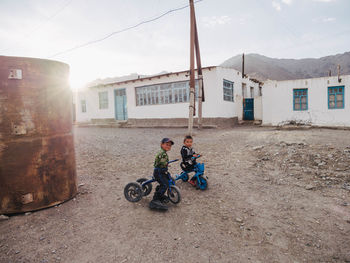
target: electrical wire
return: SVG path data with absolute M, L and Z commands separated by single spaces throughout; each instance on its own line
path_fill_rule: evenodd
M 74 1 L 72 0 L 68 0 L 55 12 L 31 30 L 23 37 L 23 40 L 31 37 L 33 33 L 34 33 L 39 30 L 42 26 L 46 25 L 48 22 L 52 20 L 62 12 L 67 7 Z M 11 47 L 6 49 L 0 50 L 0 52 L 4 52 L 9 51 L 17 48 Z
M 189 3 L 188 5 L 173 9 L 171 9 L 164 13 L 154 18 L 150 19 L 140 22 L 135 25 L 110 33 L 107 35 L 101 38 L 84 43 L 79 45 L 54 54 L 48 57 L 49 58 L 53 58 L 73 51 L 96 43 L 103 41 L 115 35 L 131 30 L 140 26 L 144 24 L 153 22 L 160 19 L 165 16 L 175 12 L 180 11 L 189 7 Z M 205 0 L 198 0 L 193 3 L 197 3 Z

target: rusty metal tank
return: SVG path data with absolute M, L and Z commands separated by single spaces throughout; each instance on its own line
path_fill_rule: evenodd
M 77 192 L 75 159 L 74 144 L 72 130 L 72 97 L 68 82 L 69 66 L 63 63 L 42 59 L 15 57 L 0 56 L 0 214 L 7 214 L 31 211 L 56 205 L 75 196 Z

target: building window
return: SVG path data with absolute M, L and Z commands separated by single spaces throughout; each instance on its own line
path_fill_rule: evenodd
M 87 111 L 86 108 L 86 100 L 81 100 L 81 109 L 82 113 L 85 113 Z
M 246 83 L 242 83 L 242 97 L 244 98 L 248 98 L 247 95 L 247 90 Z
M 259 86 L 259 96 L 262 96 L 262 88 L 263 87 Z
M 106 92 L 100 92 L 98 93 L 99 97 L 99 109 L 108 109 L 108 91 L 104 91 Z
M 254 98 L 254 94 L 255 96 L 254 91 L 254 87 L 250 87 L 250 92 L 251 98 Z
M 229 81 L 224 79 L 223 82 L 223 99 L 226 101 L 234 101 L 234 82 Z
M 150 105 L 169 104 L 176 103 L 189 102 L 190 92 L 189 81 L 182 81 L 180 82 L 166 83 L 146 86 L 136 87 L 136 102 L 137 106 Z M 195 88 L 196 100 L 198 96 L 198 81 L 196 80 Z
M 293 92 L 294 111 L 299 111 L 308 110 L 308 89 L 294 89 Z
M 328 108 L 331 109 L 343 109 L 344 107 L 344 86 L 337 86 L 335 87 L 328 87 Z

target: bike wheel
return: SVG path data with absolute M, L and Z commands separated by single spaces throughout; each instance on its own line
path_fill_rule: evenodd
M 198 179 L 196 183 L 200 190 L 206 190 L 208 186 L 207 180 L 205 178 L 201 177 L 199 177 L 199 186 L 198 183 Z
M 167 194 L 170 201 L 171 202 L 174 204 L 178 204 L 181 200 L 181 196 L 180 191 L 176 186 L 172 185 L 171 185 L 167 191 Z
M 141 200 L 143 195 L 142 187 L 139 183 L 135 182 L 131 182 L 126 185 L 124 189 L 124 195 L 127 200 L 131 202 L 137 202 Z
M 183 182 L 187 182 L 189 180 L 189 176 L 186 174 L 181 176 L 183 177 L 181 178 Z
M 143 196 L 147 196 L 151 193 L 152 189 L 152 185 L 150 182 L 149 184 L 142 186 Z M 136 182 L 142 185 L 142 183 L 146 182 L 149 179 L 143 178 L 141 178 L 136 181 Z

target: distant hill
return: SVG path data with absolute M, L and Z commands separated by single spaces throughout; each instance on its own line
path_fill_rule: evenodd
M 350 74 L 350 52 L 345 52 L 347 53 L 324 57 L 316 59 L 311 58 L 301 59 L 280 59 L 272 58 L 256 54 L 245 54 L 245 73 L 251 77 L 263 81 L 267 79 L 278 80 L 284 80 L 297 79 L 328 76 L 328 71 L 331 70 L 333 75 L 337 75 L 337 65 L 341 64 L 341 74 L 343 75 Z M 231 67 L 242 72 L 242 55 L 237 55 L 223 62 L 220 66 Z
M 137 73 L 133 73 L 125 76 L 117 77 L 112 77 L 101 79 L 97 79 L 86 84 L 86 87 L 90 87 L 100 85 L 109 84 L 119 82 L 136 79 L 141 78 L 154 76 L 161 75 L 169 72 L 165 71 L 163 71 L 156 74 L 150 75 L 140 75 Z

